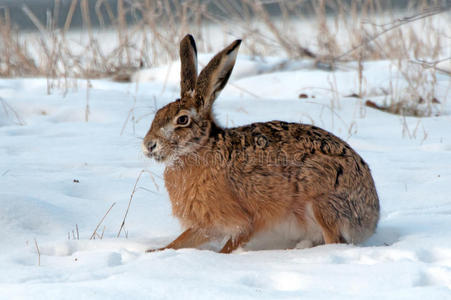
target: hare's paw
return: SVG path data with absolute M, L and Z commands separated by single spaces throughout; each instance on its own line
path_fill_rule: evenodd
M 298 249 L 303 249 L 310 248 L 314 246 L 312 241 L 308 240 L 301 240 L 300 242 L 296 244 L 295 248 Z
M 163 248 L 151 249 L 146 250 L 146 251 L 144 252 L 149 253 L 162 251 L 168 248 L 164 247 Z

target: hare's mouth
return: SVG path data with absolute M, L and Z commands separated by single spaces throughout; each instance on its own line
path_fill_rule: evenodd
M 147 151 L 143 151 L 144 155 L 149 158 L 152 159 L 156 160 L 157 162 L 161 162 L 165 160 L 165 156 L 159 153 L 151 152 Z
M 165 160 L 166 159 L 166 155 L 164 155 L 159 151 L 162 149 L 155 149 L 151 152 L 143 143 L 142 148 L 143 154 L 147 157 L 155 160 L 159 162 L 161 162 Z
M 151 152 L 153 153 L 146 153 L 146 156 L 152 159 L 153 159 L 158 162 L 164 162 L 166 160 L 167 156 L 161 153 L 155 152 Z
M 163 155 L 159 154 L 155 154 L 150 157 L 152 158 L 158 162 L 162 162 L 166 159 L 165 158 Z

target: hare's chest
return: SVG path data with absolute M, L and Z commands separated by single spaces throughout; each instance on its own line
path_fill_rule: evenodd
M 165 172 L 165 184 L 169 194 L 172 206 L 172 210 L 174 215 L 179 218 L 183 225 L 188 227 L 197 226 L 214 226 L 215 220 L 219 219 L 220 207 L 220 200 L 225 194 L 223 182 L 220 177 L 220 175 L 203 168 L 184 168 L 175 170 L 167 169 Z
M 168 191 L 171 201 L 175 204 L 189 203 L 196 200 L 200 201 L 204 200 L 206 191 L 205 191 L 212 180 L 212 177 L 206 169 L 202 168 L 188 168 L 166 169 L 164 176 L 165 181 L 165 185 Z

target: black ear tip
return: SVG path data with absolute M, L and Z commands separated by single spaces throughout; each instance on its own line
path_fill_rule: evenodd
M 187 42 L 188 41 L 191 46 L 194 50 L 195 55 L 197 55 L 197 49 L 196 44 L 194 38 L 191 34 L 186 34 L 184 38 L 182 40 L 180 44 L 182 48 L 182 44 Z
M 240 46 L 242 40 L 240 39 L 236 40 L 228 47 L 230 47 L 226 53 L 226 54 L 230 54 L 232 52 Z
M 192 35 L 188 34 L 189 39 L 190 43 L 193 48 L 196 55 L 197 55 L 197 49 L 195 41 Z
M 191 44 L 195 43 L 194 37 L 190 34 L 186 34 L 182 40 L 180 41 L 183 41 L 188 40 Z
M 231 48 L 236 49 L 234 48 L 239 47 L 242 41 L 241 39 L 238 39 L 233 42 L 233 47 Z

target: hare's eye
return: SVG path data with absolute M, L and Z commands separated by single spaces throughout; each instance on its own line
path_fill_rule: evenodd
M 177 125 L 187 125 L 189 122 L 189 116 L 185 115 L 182 115 L 178 117 L 176 121 Z

